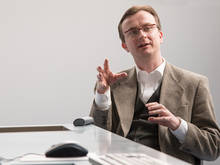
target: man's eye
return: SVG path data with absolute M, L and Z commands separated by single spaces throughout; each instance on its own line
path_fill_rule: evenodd
M 135 29 L 134 29 L 130 31 L 132 35 L 137 35 L 139 32 L 139 30 Z
M 143 31 L 148 32 L 149 32 L 151 28 L 146 26 L 147 27 L 143 27 Z

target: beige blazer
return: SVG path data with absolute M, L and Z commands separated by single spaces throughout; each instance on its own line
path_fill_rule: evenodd
M 159 126 L 159 143 L 161 151 L 194 164 L 195 162 L 195 157 L 204 160 L 214 160 L 218 158 L 220 151 L 220 131 L 218 126 L 216 120 L 213 108 L 213 104 L 210 92 L 207 78 L 201 75 L 184 70 L 167 63 L 164 72 L 161 89 L 160 102 L 162 104 L 176 116 L 178 116 L 188 122 L 188 131 L 184 141 L 181 145 L 177 138 L 171 133 L 167 127 Z M 109 110 L 99 110 L 93 101 L 93 103 L 90 115 L 94 117 L 95 124 L 101 127 L 126 137 L 130 129 L 133 118 L 137 89 L 137 79 L 135 67 L 134 68 L 124 71 L 128 73 L 128 77 L 115 83 L 115 84 L 111 86 L 111 96 L 112 104 Z M 119 133 L 122 128 L 123 134 Z

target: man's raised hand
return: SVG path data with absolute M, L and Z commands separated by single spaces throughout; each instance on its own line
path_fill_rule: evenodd
M 105 58 L 104 65 L 104 69 L 100 66 L 97 67 L 98 74 L 97 76 L 98 80 L 97 87 L 97 92 L 101 94 L 103 94 L 108 90 L 110 86 L 116 82 L 118 80 L 122 78 L 123 78 L 127 77 L 127 73 L 124 72 L 116 74 L 112 73 L 110 69 L 109 68 L 108 60 L 106 59 Z

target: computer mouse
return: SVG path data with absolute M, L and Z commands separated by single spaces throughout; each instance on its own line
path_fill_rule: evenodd
M 85 148 L 76 143 L 71 142 L 69 143 L 61 143 L 54 145 L 45 152 L 45 156 L 48 157 L 55 157 L 53 158 L 58 157 L 56 158 L 61 157 L 77 157 L 86 156 L 88 154 L 88 150 Z

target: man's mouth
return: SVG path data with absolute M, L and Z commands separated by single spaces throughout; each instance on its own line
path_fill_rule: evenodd
M 147 46 L 151 44 L 149 43 L 141 43 L 143 44 L 139 44 L 138 47 L 138 48 L 142 48 Z

